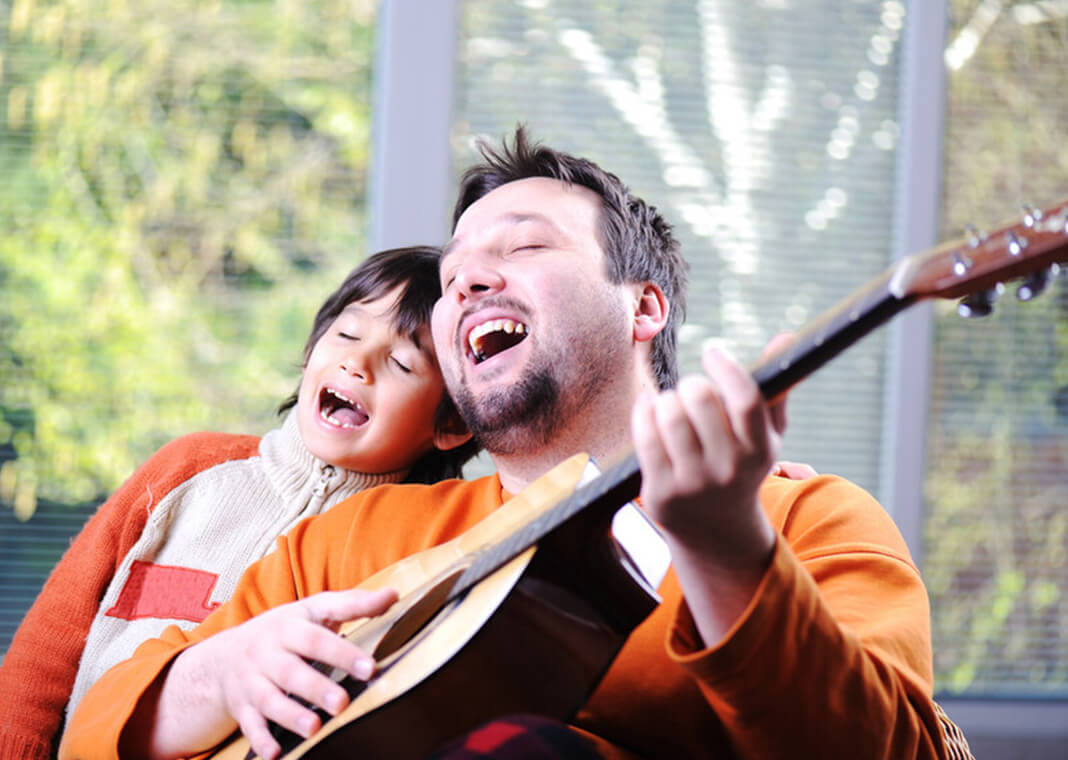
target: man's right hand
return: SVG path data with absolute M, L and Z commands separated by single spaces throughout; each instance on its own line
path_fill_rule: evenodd
M 268 720 L 307 738 L 321 726 L 319 716 L 289 696 L 299 697 L 333 715 L 347 707 L 348 695 L 340 685 L 308 663 L 309 659 L 337 668 L 362 681 L 374 673 L 374 662 L 370 655 L 335 633 L 341 622 L 384 613 L 397 598 L 393 591 L 368 592 L 354 589 L 340 592 L 325 592 L 270 610 L 236 627 L 221 632 L 183 651 L 164 675 L 156 702 L 147 694 L 123 737 L 133 754 L 160 757 L 184 756 L 208 749 L 225 739 L 238 725 L 256 753 L 269 760 L 282 750 L 269 731 Z

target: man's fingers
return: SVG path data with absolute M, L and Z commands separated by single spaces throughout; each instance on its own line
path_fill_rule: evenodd
M 354 619 L 379 615 L 386 611 L 397 599 L 397 593 L 389 588 L 371 592 L 358 589 L 350 589 L 343 591 L 322 592 L 308 597 L 300 602 L 311 621 L 330 627 Z
M 783 332 L 772 337 L 761 352 L 761 356 L 765 358 L 771 356 L 790 345 L 794 340 L 794 334 L 789 332 Z
M 772 474 L 794 480 L 802 480 L 818 476 L 818 472 L 808 464 L 782 460 L 776 463 L 772 470 Z
M 327 674 L 335 667 L 356 677 L 354 663 L 367 658 L 363 652 L 337 635 L 326 632 L 334 641 L 319 648 L 314 660 L 322 663 L 325 669 L 318 668 L 300 656 L 288 653 L 273 666 L 274 684 L 281 693 L 297 697 L 331 714 L 336 714 L 346 706 L 348 700 L 346 691 Z M 342 667 L 346 662 L 349 667 Z
M 704 474 L 704 464 L 702 442 L 682 396 L 681 391 L 666 391 L 656 398 L 654 413 L 657 429 L 678 488 L 685 492 L 699 486 Z
M 763 397 L 753 379 L 743 368 L 717 349 L 710 349 L 703 352 L 701 360 L 705 371 L 719 387 L 723 405 L 735 438 L 749 451 L 763 446 L 767 436 L 767 420 Z
M 281 752 L 281 747 L 271 734 L 266 721 L 262 714 L 250 704 L 244 707 L 234 717 L 238 722 L 242 734 L 249 742 L 254 752 L 265 760 L 272 760 Z

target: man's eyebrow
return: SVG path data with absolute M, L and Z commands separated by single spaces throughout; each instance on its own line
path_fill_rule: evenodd
M 533 222 L 547 225 L 555 231 L 559 230 L 558 226 L 549 216 L 536 212 L 510 212 L 502 215 L 492 222 L 491 227 L 513 227 L 525 222 Z M 443 264 L 445 259 L 452 254 L 462 241 L 462 238 L 453 237 L 444 247 L 439 262 L 439 270 Z

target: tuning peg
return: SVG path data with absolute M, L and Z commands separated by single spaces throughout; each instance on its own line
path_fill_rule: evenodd
M 957 309 L 959 316 L 966 318 L 976 318 L 988 316 L 992 313 L 994 304 L 1003 290 L 1003 286 L 1000 282 L 995 288 L 989 290 L 976 292 L 967 296 L 959 302 Z
M 1028 275 L 1016 291 L 1016 296 L 1019 301 L 1024 302 L 1032 300 L 1044 291 L 1050 283 L 1056 271 L 1051 268 L 1034 272 Z
M 1021 236 L 1016 235 L 1013 231 L 1006 232 L 1005 241 L 1006 247 L 1010 255 L 1015 256 L 1019 256 L 1028 245 L 1028 240 Z
M 1033 228 L 1036 223 L 1041 220 L 1043 216 L 1041 211 L 1036 209 L 1027 203 L 1022 206 L 1023 216 L 1023 222 L 1025 227 Z
M 979 247 L 986 240 L 986 235 L 979 230 L 975 225 L 967 224 L 964 229 L 966 237 L 968 238 L 968 245 L 974 249 Z

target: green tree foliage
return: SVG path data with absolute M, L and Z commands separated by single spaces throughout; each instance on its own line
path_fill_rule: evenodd
M 273 409 L 297 384 L 301 350 L 313 312 L 327 292 L 362 257 L 364 184 L 368 156 L 369 92 L 373 3 L 350 0 L 17 0 L 0 6 L 0 482 L 0 499 L 28 519 L 39 498 L 69 503 L 93 500 L 115 488 L 152 450 L 178 434 L 201 428 L 261 432 L 270 426 Z
M 1064 499 L 1068 476 L 1068 281 L 1062 275 L 1038 301 L 1020 304 L 1012 296 L 1015 285 L 1009 284 L 993 316 L 978 325 L 963 321 L 943 308 L 937 322 L 926 494 L 928 509 L 924 571 L 932 597 L 936 676 L 941 687 L 953 692 L 1068 694 L 1068 518 Z M 1026 203 L 1041 207 L 1068 199 L 1068 149 L 1064 125 L 1068 123 L 1068 101 L 1056 94 L 1068 65 L 1068 19 L 1040 3 L 1003 4 L 973 0 L 954 0 L 951 5 L 943 220 L 946 238 L 958 237 L 969 223 L 988 228 Z

